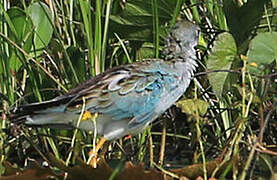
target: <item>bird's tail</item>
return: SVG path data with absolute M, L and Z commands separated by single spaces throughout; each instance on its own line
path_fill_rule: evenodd
M 33 103 L 17 107 L 17 108 L 13 109 L 11 114 L 9 118 L 13 124 L 19 124 L 24 123 L 28 125 L 50 125 L 48 126 L 57 125 L 66 125 L 66 127 L 69 123 L 68 119 L 74 118 L 78 117 L 78 114 L 72 112 L 68 112 L 66 109 L 69 102 L 70 104 L 72 97 L 68 96 L 61 96 L 51 100 L 38 103 Z

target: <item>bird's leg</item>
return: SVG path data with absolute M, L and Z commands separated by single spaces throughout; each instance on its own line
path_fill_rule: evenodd
M 128 140 L 132 138 L 132 135 L 130 134 L 124 137 L 124 141 Z
M 99 150 L 100 150 L 107 140 L 106 138 L 102 137 L 97 144 L 95 148 L 92 149 L 89 153 L 89 157 L 91 157 L 89 163 L 92 167 L 96 168 L 97 164 L 97 155 Z
M 92 167 L 96 168 L 97 166 L 97 155 L 99 150 L 100 150 L 107 140 L 106 138 L 102 137 L 97 144 L 92 150 L 90 150 L 89 154 L 89 158 L 88 162 Z M 96 120 L 98 116 L 98 113 L 94 113 L 94 115 L 93 117 L 89 111 L 85 111 L 83 115 L 82 120 L 85 121 L 89 119 L 92 119 L 94 124 L 95 130 L 94 128 L 94 132 L 97 132 L 96 124 Z M 96 139 L 96 135 L 95 133 L 95 137 Z

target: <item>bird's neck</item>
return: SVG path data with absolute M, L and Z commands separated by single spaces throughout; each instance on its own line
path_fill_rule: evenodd
M 174 68 L 180 75 L 183 80 L 189 83 L 190 80 L 193 76 L 197 66 L 198 66 L 196 60 L 196 53 L 194 49 L 187 49 L 186 51 L 182 51 L 185 53 L 174 54 L 175 58 L 169 61 L 171 61 Z
M 171 52 L 171 53 L 166 55 L 165 60 L 169 61 L 173 61 L 173 62 L 176 66 L 180 65 L 178 66 L 186 71 L 194 71 L 197 66 L 196 59 L 197 59 L 196 54 L 196 50 L 192 48 L 185 48 L 183 47 L 182 51 L 176 52 Z
M 176 37 L 170 36 L 166 39 L 166 41 L 165 46 L 163 51 L 164 59 L 163 57 L 164 60 L 170 62 L 168 63 L 172 63 L 173 67 L 177 72 L 182 77 L 189 79 L 192 77 L 195 70 L 197 66 L 196 59 L 196 51 L 193 46 L 196 46 L 197 42 L 191 41 L 180 42 L 176 41 Z

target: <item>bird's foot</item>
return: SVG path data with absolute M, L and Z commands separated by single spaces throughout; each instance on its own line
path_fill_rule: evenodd
M 128 134 L 130 135 L 126 135 L 124 138 L 124 141 L 128 140 L 132 138 L 132 135 Z
M 96 168 L 97 167 L 98 157 L 97 158 L 98 154 L 99 149 L 100 150 L 107 140 L 106 138 L 102 137 L 97 144 L 89 153 L 89 159 L 88 164 L 89 164 L 94 168 Z
M 96 152 L 92 149 L 89 153 L 90 160 L 89 163 L 93 168 L 97 168 L 98 157 L 96 156 L 98 156 L 98 152 Z

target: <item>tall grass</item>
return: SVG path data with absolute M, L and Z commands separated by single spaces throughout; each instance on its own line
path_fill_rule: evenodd
M 209 59 L 216 35 L 223 31 L 230 31 L 235 39 L 239 51 L 229 72 L 224 88 L 228 89 L 219 96 L 213 93 L 215 88 L 207 76 L 197 76 L 197 83 L 192 83 L 186 94 L 187 99 L 203 99 L 211 104 L 209 110 L 202 116 L 197 117 L 183 114 L 175 108 L 171 109 L 166 116 L 155 122 L 153 127 L 148 129 L 140 135 L 129 140 L 120 140 L 121 143 L 112 143 L 107 154 L 108 159 L 131 159 L 137 162 L 144 162 L 152 167 L 156 164 L 162 165 L 169 164 L 173 166 L 196 163 L 202 163 L 205 170 L 205 179 L 208 179 L 207 162 L 222 152 L 226 152 L 223 161 L 212 175 L 224 178 L 228 177 L 245 179 L 249 170 L 256 168 L 250 165 L 254 158 L 253 149 L 254 136 L 259 136 L 257 132 L 262 129 L 265 121 L 269 123 L 270 132 L 264 132 L 269 136 L 259 140 L 272 144 L 276 137 L 273 118 L 269 122 L 270 117 L 264 118 L 271 112 L 276 118 L 276 110 L 272 112 L 272 108 L 276 108 L 276 86 L 272 80 L 275 76 L 253 75 L 247 61 L 239 56 L 243 51 L 245 56 L 250 40 L 261 31 L 266 31 L 263 27 L 269 27 L 270 31 L 274 31 L 276 27 L 269 24 L 275 20 L 271 4 L 266 1 L 262 5 L 268 14 L 272 11 L 273 15 L 264 17 L 260 14 L 246 8 L 239 9 L 240 4 L 233 5 L 225 2 L 212 0 L 206 1 L 157 0 L 145 1 L 114 1 L 110 0 L 48 1 L 40 1 L 40 6 L 47 5 L 50 14 L 44 9 L 45 16 L 43 20 L 51 22 L 47 29 L 53 31 L 49 42 L 40 49 L 35 48 L 38 43 L 34 36 L 41 36 L 28 14 L 28 8 L 36 2 L 14 1 L 4 0 L 0 5 L 0 85 L 1 111 L 2 117 L 0 121 L 0 171 L 4 174 L 3 161 L 9 161 L 20 164 L 31 155 L 27 153 L 17 153 L 14 147 L 24 152 L 30 149 L 36 151 L 37 156 L 45 160 L 49 160 L 45 152 L 52 152 L 57 159 L 65 161 L 67 165 L 74 164 L 77 158 L 81 157 L 86 162 L 88 158 L 87 153 L 94 143 L 92 134 L 80 131 L 50 129 L 46 128 L 30 129 L 23 126 L 20 132 L 9 133 L 10 123 L 7 115 L 11 109 L 21 104 L 46 100 L 53 98 L 66 92 L 80 83 L 114 66 L 139 61 L 145 58 L 162 58 L 162 50 L 164 39 L 167 33 L 180 18 L 186 18 L 194 21 L 201 26 L 202 33 L 201 38 L 203 42 L 199 47 L 199 71 L 208 71 L 206 63 Z M 261 23 L 254 25 L 242 17 L 247 26 L 241 26 L 242 35 L 235 33 L 240 27 L 236 27 L 235 16 L 228 17 L 243 10 L 250 13 L 252 17 L 262 18 Z M 268 65 L 265 72 L 274 73 L 276 69 L 276 62 Z M 243 159 L 247 159 L 247 165 L 243 169 L 237 161 L 243 163 Z M 230 161 L 231 162 L 223 172 L 218 170 Z M 252 149 L 251 158 L 247 158 L 248 148 Z M 261 1 L 252 2 L 260 5 Z M 269 164 L 265 168 L 272 169 Z M 12 156 L 18 156 L 17 161 Z M 267 158 L 275 162 L 274 158 Z M 266 25 L 262 24 L 266 20 Z

